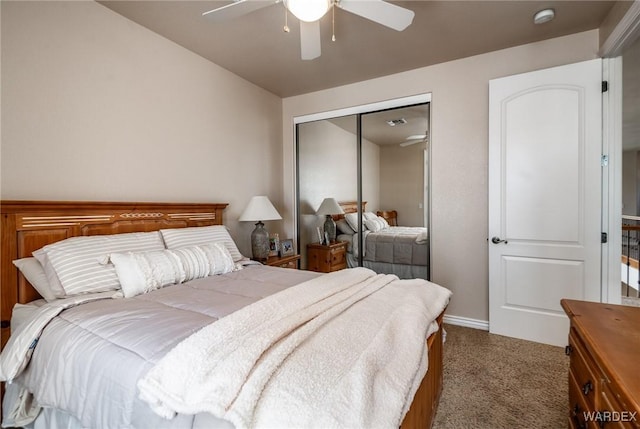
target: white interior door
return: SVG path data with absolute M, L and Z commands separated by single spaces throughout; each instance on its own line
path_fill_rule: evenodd
M 601 80 L 602 71 L 601 60 L 598 59 L 494 80 L 490 82 L 489 167 L 489 232 L 490 332 L 555 345 L 565 345 L 568 331 L 568 321 L 560 306 L 560 298 L 600 301 L 601 239 L 601 128 L 602 114 Z

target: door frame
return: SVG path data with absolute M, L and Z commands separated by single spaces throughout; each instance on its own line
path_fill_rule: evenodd
M 599 54 L 603 59 L 603 80 L 608 81 L 608 90 L 604 92 L 602 101 L 603 105 L 603 153 L 608 159 L 604 160 L 602 179 L 603 183 L 602 212 L 602 231 L 608 233 L 608 242 L 602 245 L 602 282 L 601 301 L 619 305 L 621 301 L 621 280 L 620 267 L 621 255 L 622 177 L 622 99 L 623 95 L 622 80 L 622 51 L 633 43 L 640 35 L 640 1 L 634 1 L 626 11 L 622 18 L 601 46 Z

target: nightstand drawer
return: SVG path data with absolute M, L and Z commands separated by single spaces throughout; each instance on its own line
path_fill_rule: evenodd
M 346 268 L 347 263 L 346 258 L 346 247 L 342 246 L 338 248 L 332 248 L 330 254 L 330 263 L 332 268 L 334 268 L 332 271 L 338 270 Z
M 346 251 L 347 242 L 336 242 L 329 245 L 322 245 L 318 243 L 314 243 L 307 245 L 307 269 L 312 271 L 321 272 L 332 272 L 347 268 Z
M 276 257 L 278 256 L 270 257 L 264 264 L 266 265 L 276 267 L 294 269 L 298 269 L 299 260 L 301 255 L 287 255 L 289 256 Z

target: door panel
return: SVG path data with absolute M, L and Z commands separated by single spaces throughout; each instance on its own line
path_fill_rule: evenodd
M 585 62 L 490 81 L 489 206 L 489 234 L 503 240 L 497 243 L 489 241 L 490 285 L 490 332 L 556 345 L 566 344 L 568 321 L 558 302 L 562 298 L 600 300 L 601 165 L 601 60 Z

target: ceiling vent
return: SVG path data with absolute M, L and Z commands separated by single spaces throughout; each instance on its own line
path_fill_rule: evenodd
M 402 125 L 407 123 L 407 121 L 405 118 L 401 118 L 399 119 L 395 119 L 387 121 L 386 123 L 390 126 Z

